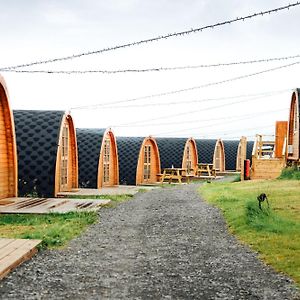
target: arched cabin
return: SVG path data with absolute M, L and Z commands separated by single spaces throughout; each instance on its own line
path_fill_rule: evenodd
M 158 149 L 156 140 L 152 137 L 117 137 L 117 141 L 119 162 L 119 178 L 120 184 L 134 185 L 151 184 L 156 183 L 158 180 L 157 174 L 161 173 L 160 160 L 160 154 Z
M 171 168 L 172 166 L 175 168 L 183 168 L 187 169 L 187 174 L 193 174 L 197 166 L 198 161 L 196 141 L 192 138 L 156 138 L 160 155 L 161 167 L 162 169 L 167 168 Z
M 299 111 L 300 107 L 299 106 L 300 89 L 298 88 L 293 92 L 291 100 L 289 116 L 288 129 L 288 154 L 287 159 L 293 161 L 298 161 L 300 158 L 300 152 L 299 147 L 300 149 L 299 128 L 299 115 L 300 117 Z
M 223 140 L 217 139 L 219 140 L 213 139 L 198 139 L 196 140 L 198 155 L 198 162 L 201 163 L 206 163 L 213 164 L 213 167 L 219 172 L 224 172 L 225 170 L 225 160 L 224 145 L 222 141 Z
M 13 111 L 15 121 L 18 156 L 18 183 L 20 196 L 55 197 L 58 192 L 66 191 L 70 191 L 75 188 L 78 188 L 78 168 L 77 145 L 74 124 L 71 116 L 63 111 L 18 110 Z
M 0 199 L 17 196 L 17 157 L 16 144 L 14 122 L 12 113 L 10 107 L 9 102 L 9 98 L 7 88 L 4 80 L 2 76 L 0 76 L 0 158 Z
M 119 183 L 118 154 L 116 140 L 113 132 L 109 129 L 77 128 L 76 130 L 78 149 L 79 179 L 79 186 L 82 188 L 92 188 L 99 189 L 102 187 L 118 185 Z

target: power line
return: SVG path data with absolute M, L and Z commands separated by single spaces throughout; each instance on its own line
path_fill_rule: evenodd
M 171 91 L 144 96 L 133 98 L 122 100 L 112 102 L 108 102 L 91 105 L 81 106 L 71 108 L 71 110 L 82 109 L 94 109 L 102 107 L 113 104 L 126 103 L 152 98 L 159 97 L 181 93 L 195 90 L 203 88 L 211 87 L 211 86 L 223 84 L 242 79 L 248 78 L 266 73 L 271 72 L 296 65 L 300 63 L 300 61 L 299 61 L 297 62 L 296 62 L 265 70 L 240 76 L 227 79 L 221 81 L 213 82 L 197 86 L 190 87 Z
M 51 59 L 42 60 L 13 66 L 3 67 L 0 70 L 1 71 L 8 69 L 15 69 L 37 65 L 69 60 L 86 56 L 94 55 L 119 49 L 135 46 L 143 44 L 170 38 L 174 37 L 187 35 L 192 33 L 201 32 L 208 29 L 214 29 L 214 28 L 254 18 L 259 16 L 263 16 L 267 14 L 276 13 L 280 11 L 286 10 L 300 5 L 299 1 L 283 6 L 277 8 L 264 11 L 233 19 L 197 28 L 192 28 L 188 30 L 162 35 L 156 37 L 128 43 L 124 44 L 92 51 L 85 52 L 68 56 Z
M 232 96 L 227 97 L 211 98 L 207 98 L 195 100 L 186 100 L 184 101 L 180 100 L 180 102 L 176 101 L 165 102 L 153 103 L 135 104 L 131 105 L 106 106 L 102 107 L 101 109 L 123 109 L 140 108 L 156 106 L 160 106 L 179 105 L 183 105 L 195 103 L 195 104 L 200 103 L 202 103 L 214 101 L 220 101 L 237 98 L 242 98 L 260 96 L 266 96 L 266 97 L 283 93 L 290 91 L 292 91 L 292 89 L 284 89 L 286 90 L 281 90 L 268 92 L 244 95 Z
M 220 120 L 232 120 L 236 118 L 244 117 L 246 118 L 252 116 L 267 115 L 272 114 L 277 112 L 288 111 L 289 108 L 283 108 L 285 109 L 280 109 L 271 111 L 267 111 L 256 113 L 247 114 L 241 115 L 242 114 L 232 116 L 220 117 L 204 119 L 188 120 L 184 121 L 180 121 L 180 125 L 184 124 L 188 124 L 199 123 L 199 122 L 204 123 Z M 172 122 L 152 123 L 133 125 L 124 125 L 114 126 L 115 128 L 134 127 L 154 127 L 161 126 L 178 124 L 178 120 L 177 122 Z M 210 126 L 216 125 L 214 123 L 209 125 Z
M 243 132 L 251 130 L 262 130 L 269 129 L 273 128 L 274 130 L 274 125 L 265 125 L 267 126 L 262 126 L 254 128 L 253 127 L 240 129 L 234 130 L 233 131 L 219 132 L 218 131 L 206 133 L 206 135 L 192 136 L 197 139 L 200 138 L 209 137 L 210 139 L 212 135 L 216 136 L 218 135 L 219 137 L 226 136 L 230 136 L 230 134 L 237 132 Z M 241 136 L 243 135 L 245 134 L 241 134 Z
M 97 69 L 91 70 L 29 70 L 7 69 L 1 69 L 2 72 L 26 73 L 30 73 L 34 74 L 36 73 L 49 74 L 64 74 L 68 75 L 77 74 L 92 74 L 96 73 L 107 74 L 132 73 L 136 73 L 157 72 L 166 71 L 183 70 L 205 68 L 211 68 L 232 66 L 252 64 L 279 61 L 292 59 L 300 57 L 300 55 L 293 55 L 295 56 L 290 56 L 270 58 L 251 60 L 233 62 L 209 64 L 191 65 L 184 66 L 166 67 L 159 67 L 139 69 L 129 69 L 107 70 L 95 70 Z
M 226 122 L 226 124 L 233 123 L 234 123 L 241 120 L 246 120 L 255 118 L 260 115 L 264 115 L 264 116 L 272 113 L 281 111 L 285 111 L 287 109 L 280 109 L 282 110 L 277 110 L 269 112 L 263 112 L 245 115 L 240 115 L 239 118 L 235 119 L 231 117 L 228 118 L 226 118 L 230 120 Z M 160 136 L 160 135 L 173 133 L 184 132 L 193 130 L 198 129 L 209 128 L 213 126 L 222 125 L 224 124 L 224 121 L 222 122 L 206 125 L 203 126 L 203 125 L 195 127 L 182 129 L 176 130 L 161 133 L 153 134 L 156 136 Z M 219 118 L 218 120 L 224 120 L 223 118 Z M 182 122 L 179 123 L 182 124 Z
M 245 99 L 247 100 L 242 100 L 226 103 L 222 105 L 213 106 L 196 110 L 192 110 L 175 114 L 170 115 L 170 114 L 163 116 L 146 120 L 144 121 L 146 122 L 158 120 L 163 119 L 167 119 L 176 117 L 181 116 L 193 114 L 200 112 L 216 109 L 233 105 L 246 102 L 253 101 L 253 99 Z M 121 125 L 125 125 L 136 124 L 141 123 L 141 121 L 135 121 L 137 122 L 133 122 L 125 124 L 121 124 Z M 119 127 L 117 126 L 112 126 L 115 127 Z M 260 99 L 259 97 L 256 99 Z

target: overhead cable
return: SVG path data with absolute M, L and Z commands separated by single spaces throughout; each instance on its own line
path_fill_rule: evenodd
M 279 109 L 281 110 L 277 110 L 268 112 L 264 112 L 256 113 L 245 115 L 240 115 L 239 118 L 226 118 L 230 121 L 226 121 L 226 125 L 228 124 L 237 122 L 242 120 L 246 120 L 250 119 L 257 118 L 257 116 L 261 115 L 265 116 L 275 112 L 285 111 L 287 109 Z M 224 125 L 224 120 L 225 118 L 220 118 L 217 120 L 223 120 L 222 122 L 215 123 L 206 125 L 202 125 L 195 127 L 182 129 L 164 132 L 155 134 L 155 136 L 159 136 L 160 135 L 173 133 L 184 132 L 190 131 L 198 129 L 208 128 L 220 125 Z M 180 124 L 183 124 L 183 122 L 180 122 Z M 198 120 L 198 122 L 201 121 L 203 120 Z
M 67 56 L 50 59 L 47 59 L 28 63 L 11 66 L 4 67 L 0 68 L 0 71 L 7 69 L 15 69 L 37 65 L 69 60 L 86 56 L 94 55 L 119 49 L 135 46 L 143 44 L 170 38 L 174 37 L 187 35 L 193 33 L 201 32 L 208 29 L 214 29 L 214 28 L 254 18 L 259 16 L 263 16 L 267 14 L 271 14 L 276 13 L 280 11 L 287 10 L 296 6 L 300 5 L 298 1 L 287 5 L 264 11 L 254 13 L 249 15 L 228 20 L 204 26 L 197 28 L 192 28 L 188 30 L 172 33 L 166 34 L 151 38 L 137 41 L 105 48 L 98 50 L 84 52 Z
M 286 60 L 298 58 L 300 57 L 299 53 L 298 55 L 270 58 L 251 60 L 230 62 L 210 64 L 191 65 L 170 67 L 161 67 L 133 69 L 104 70 L 97 69 L 91 70 L 30 70 L 24 69 L 26 70 L 12 69 L 2 69 L 1 72 L 27 73 L 31 73 L 33 74 L 37 73 L 50 74 L 64 74 L 68 75 L 75 74 L 91 74 L 95 73 L 99 74 L 108 74 L 131 73 L 136 73 L 157 72 L 166 71 L 183 70 L 205 68 L 211 68 L 232 66 L 241 65 L 253 64 L 260 63 L 268 63 L 270 62 Z
M 144 96 L 133 98 L 123 100 L 106 102 L 97 104 L 81 106 L 71 108 L 71 110 L 82 109 L 94 109 L 114 104 L 126 103 L 153 98 L 157 97 L 161 97 L 180 93 L 187 92 L 199 89 L 227 83 L 259 75 L 266 73 L 271 72 L 296 65 L 300 63 L 300 61 L 297 61 L 292 63 L 257 72 L 239 76 L 219 81 L 186 88 L 165 92 Z

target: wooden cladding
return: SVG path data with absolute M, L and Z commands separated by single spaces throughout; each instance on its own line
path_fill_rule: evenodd
M 158 182 L 157 175 L 161 172 L 160 167 L 160 161 L 158 148 L 155 139 L 151 137 L 146 137 L 141 146 L 139 154 L 137 167 L 136 178 L 136 184 L 150 184 Z
M 197 149 L 196 143 L 194 139 L 191 138 L 186 141 L 186 142 L 183 155 L 182 164 L 182 168 L 184 168 L 187 170 L 187 174 L 193 174 L 193 173 L 195 170 L 198 162 L 198 158 Z
M 56 169 L 55 182 L 55 187 L 54 196 L 56 196 L 58 192 L 65 191 L 70 191 L 75 188 L 78 188 L 78 170 L 77 145 L 75 131 L 73 121 L 70 115 L 66 114 L 63 118 L 61 124 L 59 138 L 59 143 L 57 151 Z
M 222 141 L 221 140 L 217 140 L 214 153 L 213 164 L 215 169 L 220 172 L 224 172 L 225 170 L 225 161 L 224 146 Z
M 288 150 L 287 148 L 288 155 L 288 159 L 294 160 L 298 160 L 300 159 L 299 146 L 300 141 L 299 138 L 299 89 L 298 89 L 293 92 L 291 101 L 289 117 L 288 136 Z
M 119 183 L 118 155 L 116 140 L 114 135 L 111 130 L 107 130 L 104 134 L 102 141 L 99 158 L 98 170 L 98 174 L 97 187 L 98 189 L 104 186 L 111 186 L 118 185 Z
M 8 95 L 5 83 L 2 77 L 0 75 L 0 199 L 8 197 L 12 197 L 17 196 L 17 165 L 16 142 L 14 124 L 13 119 L 8 100 Z

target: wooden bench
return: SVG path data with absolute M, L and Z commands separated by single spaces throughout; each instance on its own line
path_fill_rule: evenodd
M 198 163 L 197 166 L 196 175 L 200 177 L 203 176 L 203 173 L 207 174 L 209 177 L 213 177 L 216 178 L 216 170 L 213 166 L 213 164 L 209 163 Z

